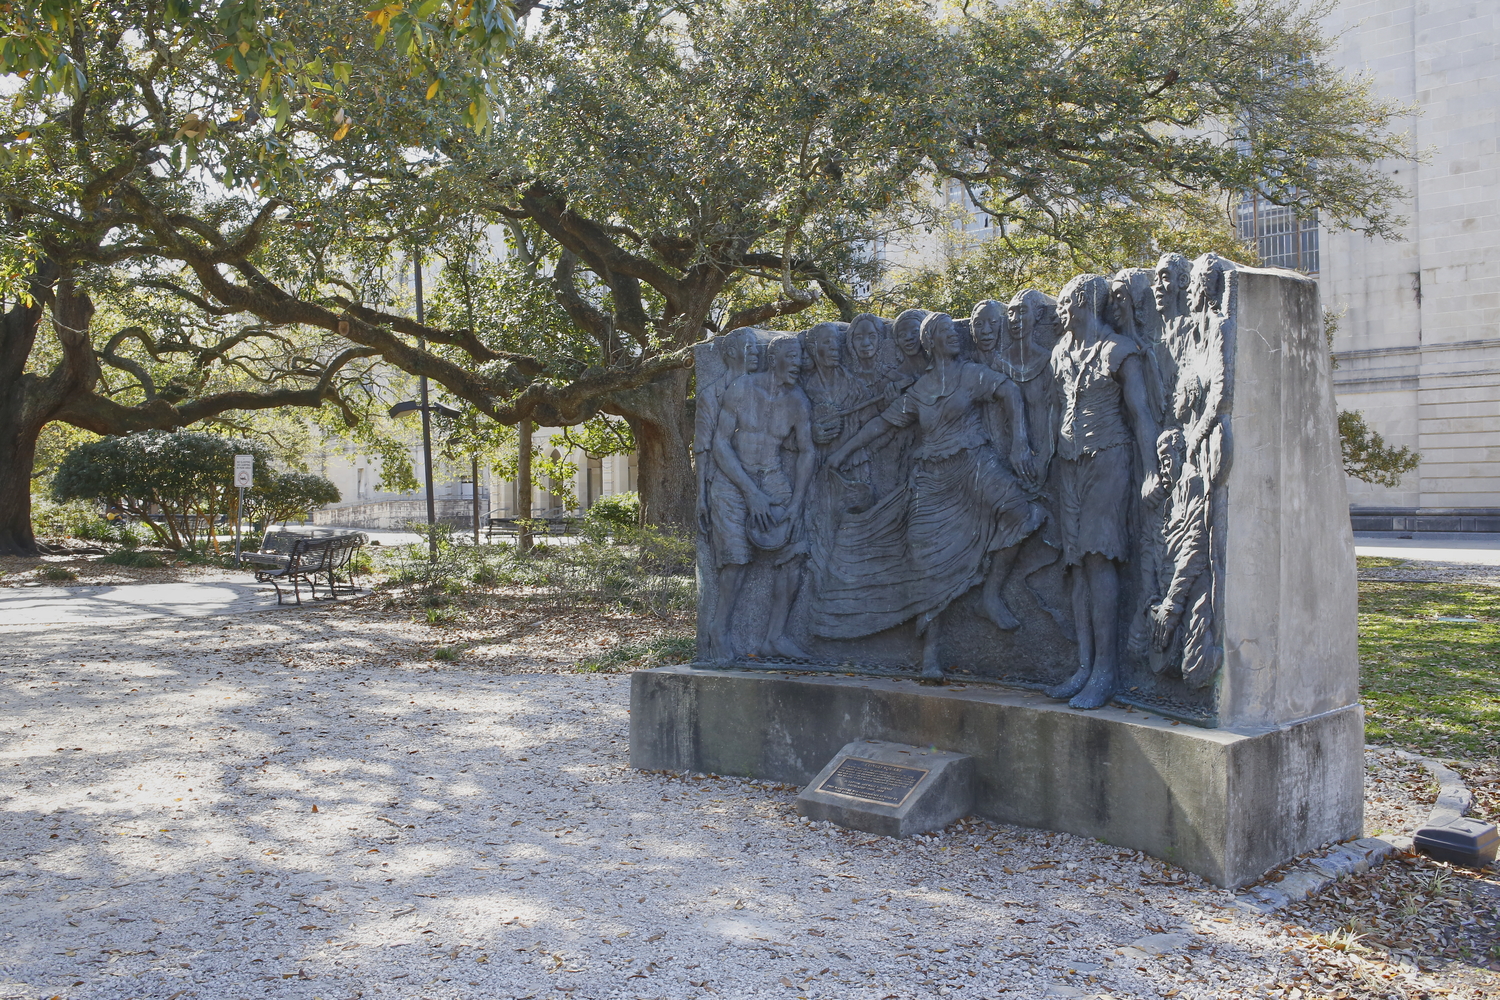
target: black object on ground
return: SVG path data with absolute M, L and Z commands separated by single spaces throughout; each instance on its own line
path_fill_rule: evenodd
M 1500 844 L 1500 834 L 1495 825 L 1470 818 L 1459 817 L 1441 826 L 1425 826 L 1417 830 L 1412 839 L 1416 849 L 1437 860 L 1479 869 L 1495 861 Z

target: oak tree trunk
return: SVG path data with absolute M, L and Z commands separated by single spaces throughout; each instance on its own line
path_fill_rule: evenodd
M 635 437 L 638 466 L 638 483 L 644 524 L 690 530 L 695 518 L 696 480 L 692 465 L 693 416 L 689 393 L 692 377 L 691 370 L 675 370 L 638 389 L 614 394 L 607 409 L 626 418 Z
M 31 427 L 19 417 L 21 397 L 18 381 L 0 376 L 0 555 L 35 555 L 37 551 L 31 520 L 31 475 L 40 427 Z
M 41 263 L 31 281 L 33 300 L 29 303 L 16 302 L 0 319 L 0 555 L 34 555 L 38 552 L 31 521 L 31 479 L 39 433 L 74 395 L 90 392 L 100 373 L 87 336 L 94 309 L 88 296 L 75 288 L 69 278 L 56 281 L 57 269 L 48 262 Z M 26 371 L 42 319 L 44 294 L 56 280 L 53 308 L 54 328 L 63 351 L 63 361 L 45 378 Z

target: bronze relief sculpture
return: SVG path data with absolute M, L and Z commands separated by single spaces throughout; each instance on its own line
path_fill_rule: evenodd
M 1079 709 L 1096 709 L 1114 698 L 1171 705 L 1186 718 L 1212 714 L 1206 697 L 1225 655 L 1215 627 L 1222 540 L 1215 507 L 1230 456 L 1225 351 L 1227 261 L 1166 255 L 1155 268 L 1073 278 L 1056 300 L 1034 289 L 976 304 L 966 320 L 914 307 L 889 321 L 868 313 L 794 334 L 737 329 L 699 347 L 698 441 L 703 660 L 721 665 L 915 674 L 925 680 L 987 679 L 1034 687 Z

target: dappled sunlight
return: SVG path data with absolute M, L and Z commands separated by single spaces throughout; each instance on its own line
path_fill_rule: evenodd
M 1150 858 L 1076 838 L 966 820 L 939 836 L 902 842 L 798 821 L 790 787 L 743 779 L 637 772 L 628 767 L 628 676 L 501 674 L 481 665 L 428 663 L 423 642 L 377 641 L 323 610 L 229 621 L 140 623 L 102 636 L 51 630 L 0 633 L 0 843 L 0 974 L 26 984 L 28 998 L 218 997 L 608 997 L 789 996 L 849 997 L 929 996 L 941 986 L 971 991 L 1095 989 L 1107 973 L 1119 989 L 1171 982 L 1184 996 L 1217 994 L 1187 958 L 1123 959 L 1118 949 L 1158 926 L 1194 935 L 1219 964 L 1262 979 L 1278 954 L 1225 894 Z

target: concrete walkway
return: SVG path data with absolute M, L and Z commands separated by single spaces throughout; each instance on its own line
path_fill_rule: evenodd
M 0 626 L 99 624 L 159 617 L 190 618 L 264 610 L 277 607 L 275 591 L 270 585 L 221 581 L 81 587 L 24 587 L 0 589 Z
M 1361 556 L 1379 556 L 1412 560 L 1494 566 L 1500 565 L 1500 534 L 1469 532 L 1440 533 L 1436 532 L 1413 533 L 1413 537 L 1403 538 L 1394 533 L 1369 533 L 1355 533 L 1356 553 Z

